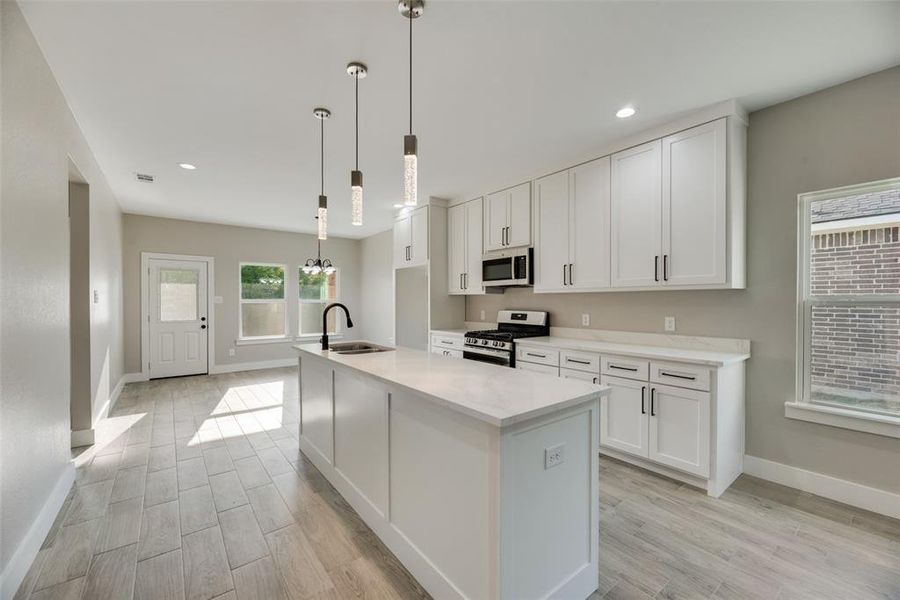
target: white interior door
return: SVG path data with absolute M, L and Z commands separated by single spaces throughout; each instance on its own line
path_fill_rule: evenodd
M 149 354 L 150 378 L 157 378 L 208 373 L 208 338 L 207 291 L 207 265 L 206 261 L 149 259 L 148 279 L 149 303 Z

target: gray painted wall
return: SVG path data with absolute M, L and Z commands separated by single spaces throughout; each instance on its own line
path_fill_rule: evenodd
M 239 262 L 279 263 L 287 265 L 289 273 L 287 279 L 288 317 L 294 332 L 297 326 L 297 269 L 308 258 L 316 255 L 316 236 L 312 235 L 134 215 L 124 215 L 124 268 L 125 368 L 128 373 L 141 372 L 141 339 L 140 276 L 141 252 L 151 252 L 211 256 L 215 259 L 215 287 L 209 294 L 222 297 L 224 303 L 215 305 L 214 325 L 215 331 L 215 365 L 284 359 L 296 356 L 290 342 L 247 345 L 237 345 L 239 309 Z M 359 241 L 332 237 L 322 243 L 322 256 L 330 258 L 339 269 L 339 296 L 355 316 L 359 306 Z M 354 328 L 346 337 L 358 337 L 358 331 Z M 227 355 L 230 348 L 235 348 L 235 356 Z
M 580 327 L 582 313 L 590 313 L 592 328 L 662 332 L 664 315 L 675 315 L 679 334 L 751 339 L 753 356 L 747 366 L 746 452 L 754 456 L 900 493 L 900 440 L 789 419 L 784 416 L 784 402 L 795 399 L 795 343 L 797 195 L 801 193 L 900 176 L 900 66 L 752 113 L 748 139 L 748 286 L 746 290 L 682 292 L 644 292 L 593 294 L 534 294 L 529 290 L 508 290 L 505 294 L 467 298 L 467 321 L 480 321 L 480 310 L 486 310 L 486 321 L 494 321 L 500 308 L 549 309 L 553 326 Z
M 0 532 L 0 567 L 5 569 L 54 487 L 70 464 L 69 279 L 68 163 L 70 157 L 91 189 L 91 288 L 98 290 L 100 302 L 91 305 L 91 385 L 95 407 L 102 408 L 122 374 L 121 212 L 18 6 L 13 2 L 0 2 L 0 55 L 0 119 L 2 123 L 2 177 L 0 184 L 0 393 Z

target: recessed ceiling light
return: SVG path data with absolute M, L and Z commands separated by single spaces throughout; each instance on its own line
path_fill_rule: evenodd
M 627 106 L 620 109 L 615 113 L 618 118 L 627 118 L 632 116 L 637 112 L 632 106 Z
M 393 208 L 402 208 L 405 206 L 402 204 L 395 204 L 394 203 Z
M 192 164 L 188 163 L 178 163 L 178 166 L 186 170 L 195 170 L 196 166 Z

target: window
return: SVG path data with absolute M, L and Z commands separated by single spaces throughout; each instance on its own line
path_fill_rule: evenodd
M 799 402 L 810 408 L 875 420 L 893 420 L 900 417 L 900 183 L 900 179 L 801 196 L 800 217 L 801 239 L 798 325 L 799 373 Z
M 285 293 L 285 269 L 284 265 L 258 264 L 249 264 L 241 263 L 240 268 L 241 281 L 240 286 L 240 339 L 254 339 L 283 337 L 287 335 Z
M 322 327 L 322 312 L 327 303 L 338 301 L 338 271 L 329 274 L 321 273 L 313 275 L 306 274 L 299 270 L 299 336 L 320 335 Z M 332 335 L 340 331 L 338 310 L 331 310 L 328 316 L 328 334 Z
M 198 299 L 199 271 L 192 269 L 159 269 L 159 320 L 163 322 L 194 321 L 198 320 Z

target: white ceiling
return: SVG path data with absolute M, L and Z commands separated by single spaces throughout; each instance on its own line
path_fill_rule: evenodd
M 357 2 L 25 2 L 22 8 L 112 188 L 125 212 L 311 232 L 319 185 L 318 126 L 311 109 L 321 104 L 334 112 L 326 127 L 326 193 L 329 197 L 329 229 L 333 235 L 360 237 L 389 228 L 401 190 L 402 140 L 407 124 L 407 25 L 392 0 Z M 419 137 L 420 196 L 470 197 L 511 185 L 594 156 L 599 147 L 679 113 L 738 97 L 752 110 L 900 63 L 900 2 L 707 2 L 454 2 L 434 0 L 415 24 L 415 132 Z M 361 82 L 360 166 L 366 180 L 365 226 L 350 226 L 349 173 L 353 165 L 353 82 L 344 69 L 351 59 L 367 63 L 371 75 Z M 640 112 L 629 120 L 615 119 L 615 110 L 632 102 Z M 155 174 L 155 184 L 135 182 L 134 172 Z M 196 163 L 196 172 L 180 170 L 178 162 Z

